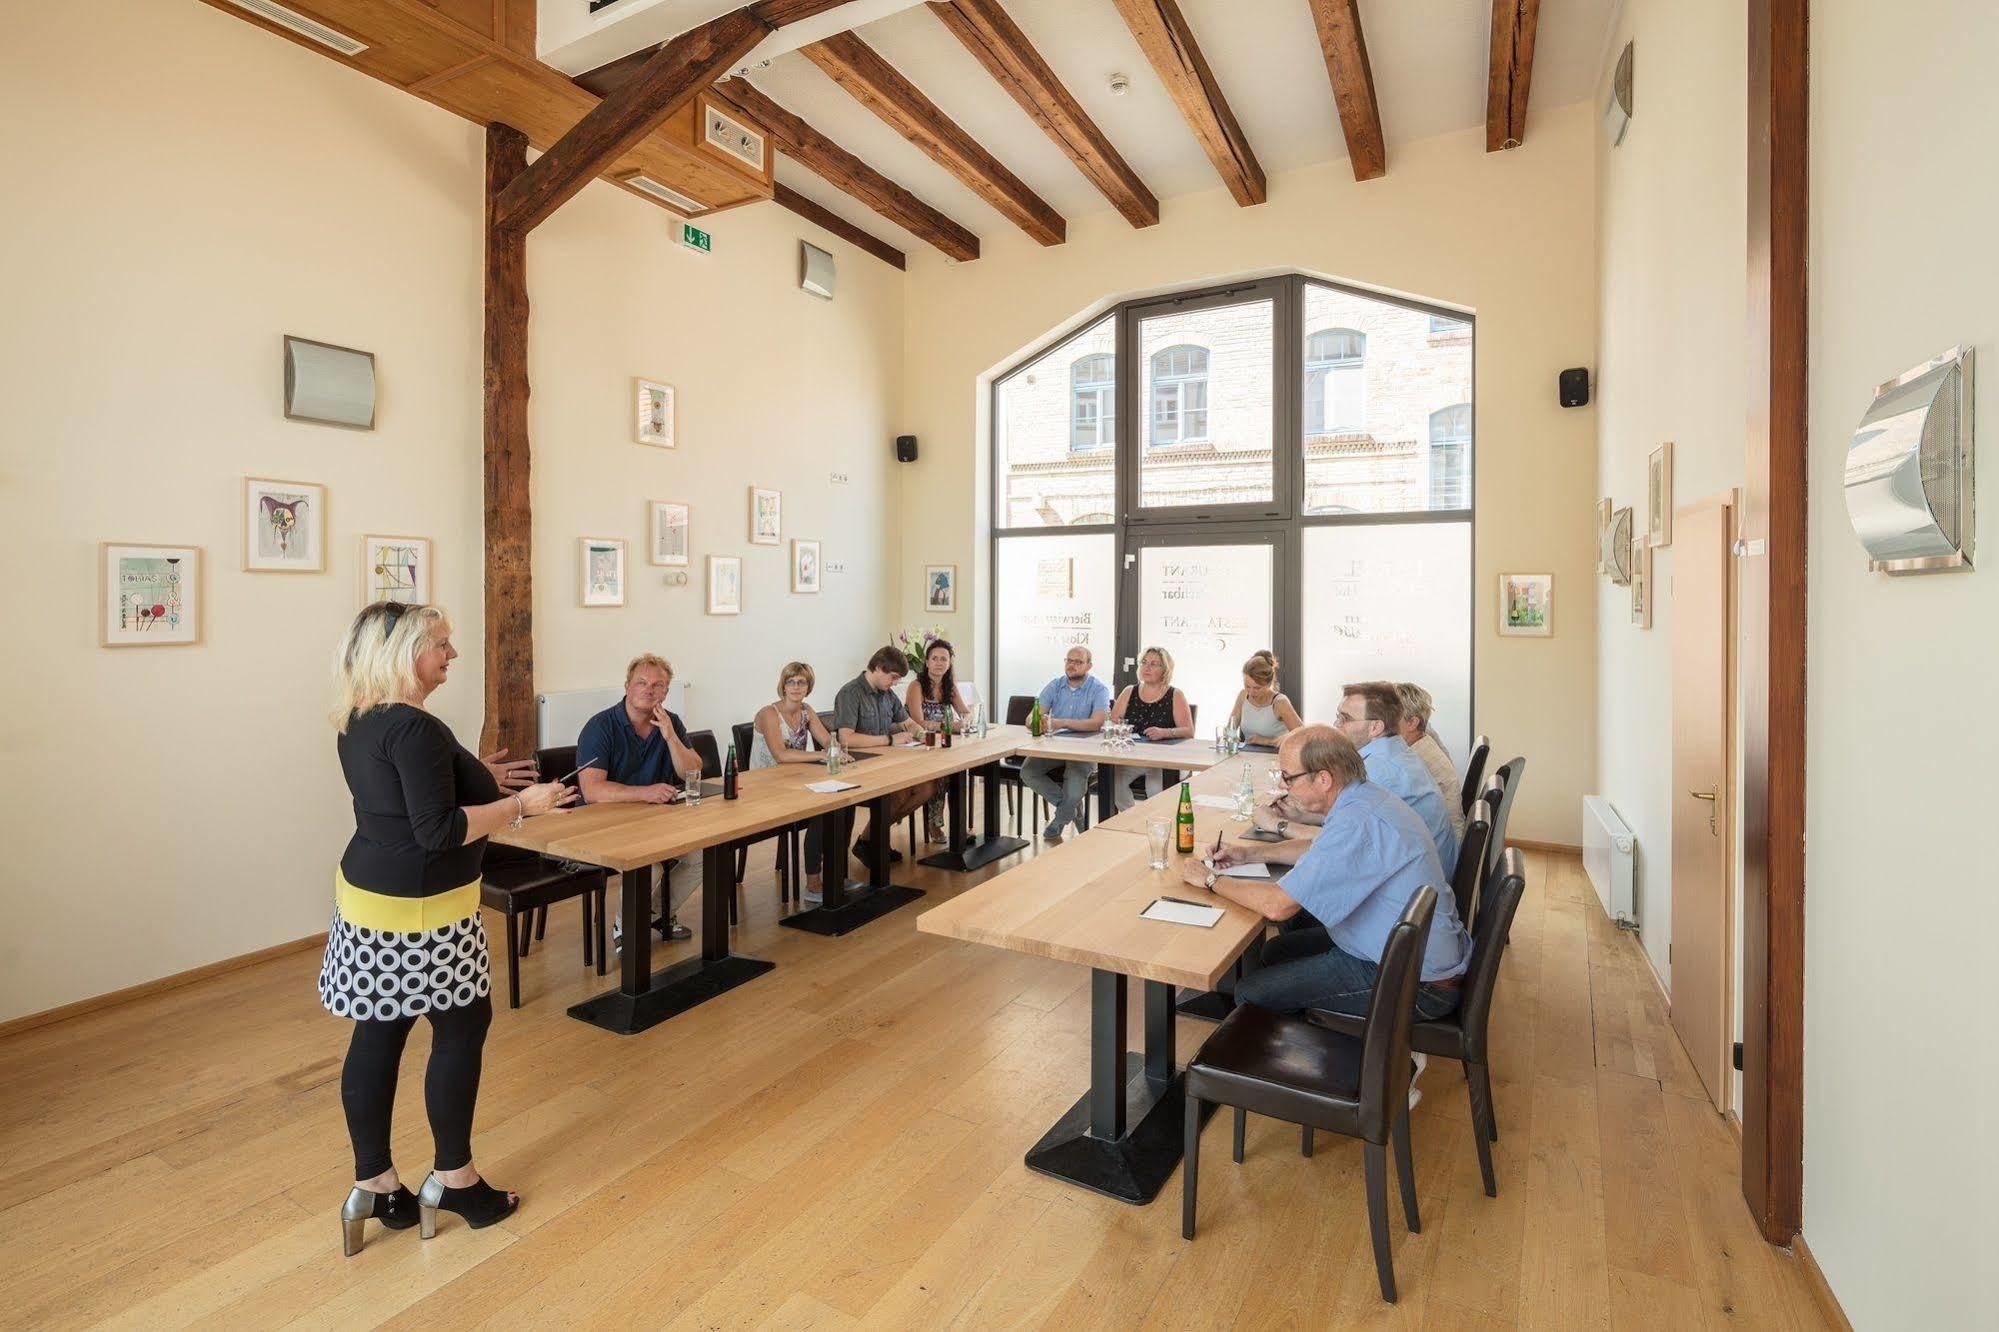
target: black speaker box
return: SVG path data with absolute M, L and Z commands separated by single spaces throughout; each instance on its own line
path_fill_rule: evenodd
M 1559 376 L 1559 400 L 1561 406 L 1567 408 L 1587 405 L 1590 399 L 1590 378 L 1587 368 L 1576 367 L 1562 371 Z
M 918 444 L 917 437 L 910 435 L 896 437 L 895 444 L 895 451 L 897 461 L 906 463 L 916 461 L 918 456 Z

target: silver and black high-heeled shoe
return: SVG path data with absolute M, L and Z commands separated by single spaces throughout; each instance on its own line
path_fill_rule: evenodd
M 363 1247 L 365 1220 L 378 1219 L 387 1229 L 400 1230 L 417 1223 L 417 1198 L 405 1187 L 399 1186 L 388 1193 L 378 1193 L 356 1186 L 350 1192 L 341 1210 L 344 1256 L 352 1257 Z
M 443 1210 L 459 1215 L 471 1229 L 479 1229 L 496 1223 L 512 1213 L 520 1205 L 518 1195 L 494 1188 L 482 1179 L 467 1187 L 453 1188 L 444 1186 L 433 1171 L 422 1183 L 417 1199 L 421 1238 L 427 1240 L 435 1237 L 438 1211 Z

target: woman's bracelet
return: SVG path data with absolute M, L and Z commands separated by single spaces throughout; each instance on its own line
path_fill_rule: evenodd
M 518 794 L 511 794 L 511 798 L 516 802 L 517 812 L 509 826 L 516 829 L 520 828 L 526 816 L 524 803 Z

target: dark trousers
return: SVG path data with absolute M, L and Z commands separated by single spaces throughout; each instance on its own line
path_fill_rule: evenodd
M 483 1043 L 492 1018 L 491 997 L 481 997 L 471 1003 L 425 1014 L 432 1026 L 432 1049 L 425 1076 L 425 1104 L 433 1136 L 436 1170 L 456 1170 L 471 1162 L 470 1136 L 482 1063 Z M 401 1056 L 416 1017 L 356 1021 L 342 1073 L 341 1093 L 355 1158 L 355 1180 L 368 1180 L 391 1169 L 391 1121 Z
M 1378 960 L 1358 958 L 1335 945 L 1328 930 L 1308 913 L 1302 912 L 1280 926 L 1280 934 L 1264 941 L 1253 962 L 1234 984 L 1235 999 L 1283 1013 L 1317 1009 L 1365 1017 L 1379 969 Z M 1437 1019 L 1458 1008 L 1460 987 L 1418 984 L 1414 1008 L 1418 1019 Z

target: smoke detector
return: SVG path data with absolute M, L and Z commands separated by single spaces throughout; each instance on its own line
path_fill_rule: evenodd
M 1108 86 L 1113 95 L 1122 96 L 1128 92 L 1131 86 L 1131 81 L 1128 76 L 1122 73 L 1114 73 L 1109 77 Z

